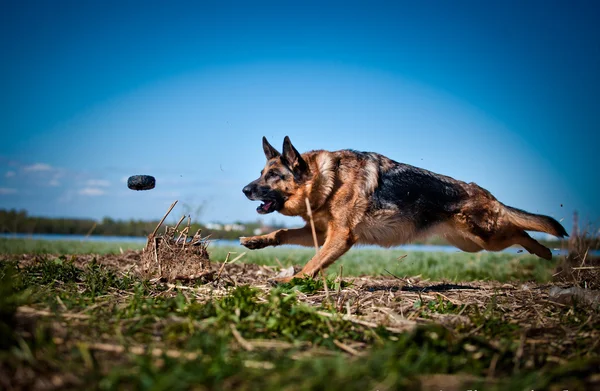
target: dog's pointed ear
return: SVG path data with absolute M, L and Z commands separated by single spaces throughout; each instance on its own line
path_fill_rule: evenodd
M 280 156 L 280 153 L 267 141 L 266 137 L 263 136 L 262 141 L 263 149 L 267 160 Z
M 308 166 L 304 159 L 303 159 L 301 155 L 292 144 L 288 136 L 286 136 L 284 140 L 283 147 L 282 162 L 290 168 L 294 174 L 295 179 L 302 178 L 308 171 Z

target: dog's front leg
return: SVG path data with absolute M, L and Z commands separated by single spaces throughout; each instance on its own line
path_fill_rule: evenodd
M 308 225 L 304 227 L 295 229 L 281 229 L 265 235 L 249 237 L 244 237 L 240 238 L 240 243 L 244 246 L 250 249 L 258 249 L 270 246 L 274 246 L 286 244 L 292 244 L 306 246 L 314 246 L 311 228 Z M 320 247 L 325 241 L 325 235 L 323 232 L 317 231 L 317 238 Z
M 277 235 L 280 230 L 263 235 L 248 237 L 240 237 L 240 244 L 252 250 L 259 249 L 270 246 L 276 246 L 280 244 L 279 240 Z
M 345 228 L 341 229 L 334 229 L 329 229 L 329 233 L 321 250 L 305 265 L 301 271 L 292 277 L 280 278 L 272 280 L 275 282 L 288 282 L 293 278 L 302 278 L 309 277 L 314 278 L 321 269 L 322 271 L 349 250 L 356 241 L 356 237 L 350 230 Z
M 314 246 L 314 239 L 312 233 L 311 227 L 309 225 L 303 226 L 305 227 L 294 229 L 285 229 L 279 230 L 277 235 L 280 242 L 280 244 L 291 244 L 312 247 Z M 317 230 L 316 233 L 318 244 L 320 246 L 324 245 L 325 239 L 325 233 L 321 231 Z

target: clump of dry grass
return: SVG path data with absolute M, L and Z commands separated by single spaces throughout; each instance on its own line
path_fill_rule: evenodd
M 568 255 L 562 258 L 557 267 L 555 275 L 557 281 L 572 284 L 587 289 L 600 289 L 600 257 L 591 255 L 592 250 L 600 248 L 600 232 L 593 232 L 588 229 L 581 232 L 574 231 L 568 243 Z
M 157 233 L 162 224 L 177 202 L 175 201 L 154 230 L 148 237 L 146 245 L 141 254 L 141 265 L 140 270 L 143 277 L 154 279 L 158 279 L 166 281 L 185 280 L 211 280 L 216 270 L 212 269 L 207 249 L 208 239 L 201 237 L 201 230 L 190 236 L 191 219 L 188 217 L 187 225 L 180 229 L 179 228 L 185 217 L 181 218 L 175 227 L 166 227 L 165 232 L 161 234 Z

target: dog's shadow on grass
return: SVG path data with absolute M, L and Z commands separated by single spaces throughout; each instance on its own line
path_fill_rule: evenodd
M 398 291 L 417 292 L 427 293 L 428 292 L 443 292 L 451 290 L 477 290 L 481 288 L 465 285 L 443 283 L 434 285 L 421 287 L 417 286 L 411 286 L 379 285 L 369 286 L 364 289 L 367 291 L 372 292 L 385 290 L 394 292 Z

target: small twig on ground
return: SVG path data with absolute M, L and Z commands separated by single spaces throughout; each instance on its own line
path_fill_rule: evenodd
M 216 281 L 217 280 L 219 279 L 224 268 L 226 263 L 227 263 L 230 256 L 231 252 L 228 252 L 224 261 L 219 269 L 218 273 L 216 277 Z
M 68 319 L 89 319 L 91 316 L 83 314 L 75 313 L 69 313 L 53 312 L 46 310 L 40 310 L 30 307 L 25 306 L 21 306 L 17 308 L 17 313 L 27 315 L 33 315 L 50 317 L 53 316 L 59 316 Z
M 278 264 L 280 268 L 280 269 L 284 269 L 284 266 L 283 265 L 277 257 L 274 258 L 275 260 Z
M 63 311 L 67 311 L 68 310 L 64 303 L 60 297 L 60 295 L 59 297 L 57 294 L 56 299 L 58 303 L 61 307 Z
M 514 361 L 514 371 L 518 371 L 520 367 L 522 357 L 524 352 L 524 348 L 526 340 L 526 336 L 525 332 L 522 332 L 520 338 L 519 345 L 515 354 Z
M 497 363 L 500 357 L 498 353 L 495 353 L 493 356 L 488 369 L 487 378 L 490 379 L 494 378 L 496 366 L 497 366 Z
M 216 279 L 217 280 L 219 279 L 223 271 L 225 266 L 228 262 L 229 258 L 232 253 L 233 252 L 228 252 L 225 260 L 219 269 Z M 242 258 L 246 253 L 247 252 L 243 252 L 231 261 L 230 264 L 231 264 Z
M 276 367 L 273 363 L 266 361 L 265 361 L 244 360 L 243 363 L 245 367 L 250 368 L 257 369 L 270 370 Z
M 229 262 L 229 264 L 233 264 L 234 263 L 240 259 L 244 256 L 245 256 L 246 252 L 244 252 L 242 253 L 235 258 Z
M 384 268 L 383 270 L 389 274 L 393 277 L 397 279 L 401 280 L 403 279 L 395 275 L 388 270 Z
M 235 326 L 236 325 L 230 324 L 230 327 L 232 334 L 241 347 L 248 351 L 253 351 L 254 349 L 253 345 L 248 342 L 248 341 L 244 339 Z
M 437 295 L 442 298 L 448 301 L 454 305 L 461 305 L 460 301 L 455 300 L 448 297 L 449 296 L 444 295 L 439 292 L 432 292 L 436 295 Z
M 329 304 L 327 305 L 331 305 L 331 299 L 330 301 L 329 291 L 325 274 L 323 271 L 323 269 L 320 269 L 320 273 L 322 278 L 325 292 L 326 300 L 326 302 Z
M 343 309 L 344 302 L 346 302 L 346 299 L 348 295 L 348 292 L 345 292 L 345 293 L 342 297 L 340 293 L 338 293 L 338 298 L 337 311 L 341 313 Z
M 366 327 L 371 328 L 376 328 L 381 325 L 375 323 L 361 320 L 349 315 L 343 315 L 340 317 L 344 320 Z M 401 333 L 406 331 L 406 329 L 402 330 L 394 328 L 383 326 L 389 331 L 395 333 Z M 323 316 L 331 318 L 331 317 L 335 316 L 334 314 L 322 311 L 317 311 L 317 314 Z M 411 326 L 416 325 L 416 322 L 412 322 Z M 410 322 L 405 322 L 408 323 Z
M 127 352 L 137 355 L 141 355 L 150 354 L 155 357 L 160 357 L 164 355 L 168 357 L 177 359 L 182 358 L 189 360 L 196 360 L 199 356 L 199 354 L 194 352 L 184 352 L 173 349 L 165 349 L 157 348 L 147 349 L 142 346 L 129 346 L 127 349 L 126 346 L 109 343 L 90 343 L 78 342 L 81 344 L 85 344 L 86 347 L 92 350 L 97 350 L 112 353 L 121 354 Z M 57 344 L 61 344 L 67 342 L 60 338 L 54 338 L 53 341 Z
M 250 340 L 245 340 L 255 348 L 260 349 L 290 349 L 300 347 L 305 347 L 311 344 L 307 342 L 295 341 L 295 343 L 291 343 L 286 341 L 277 340 L 261 339 L 254 339 Z
M 337 347 L 346 352 L 354 356 L 360 355 L 360 352 L 345 344 L 340 341 L 334 339 L 333 342 Z

